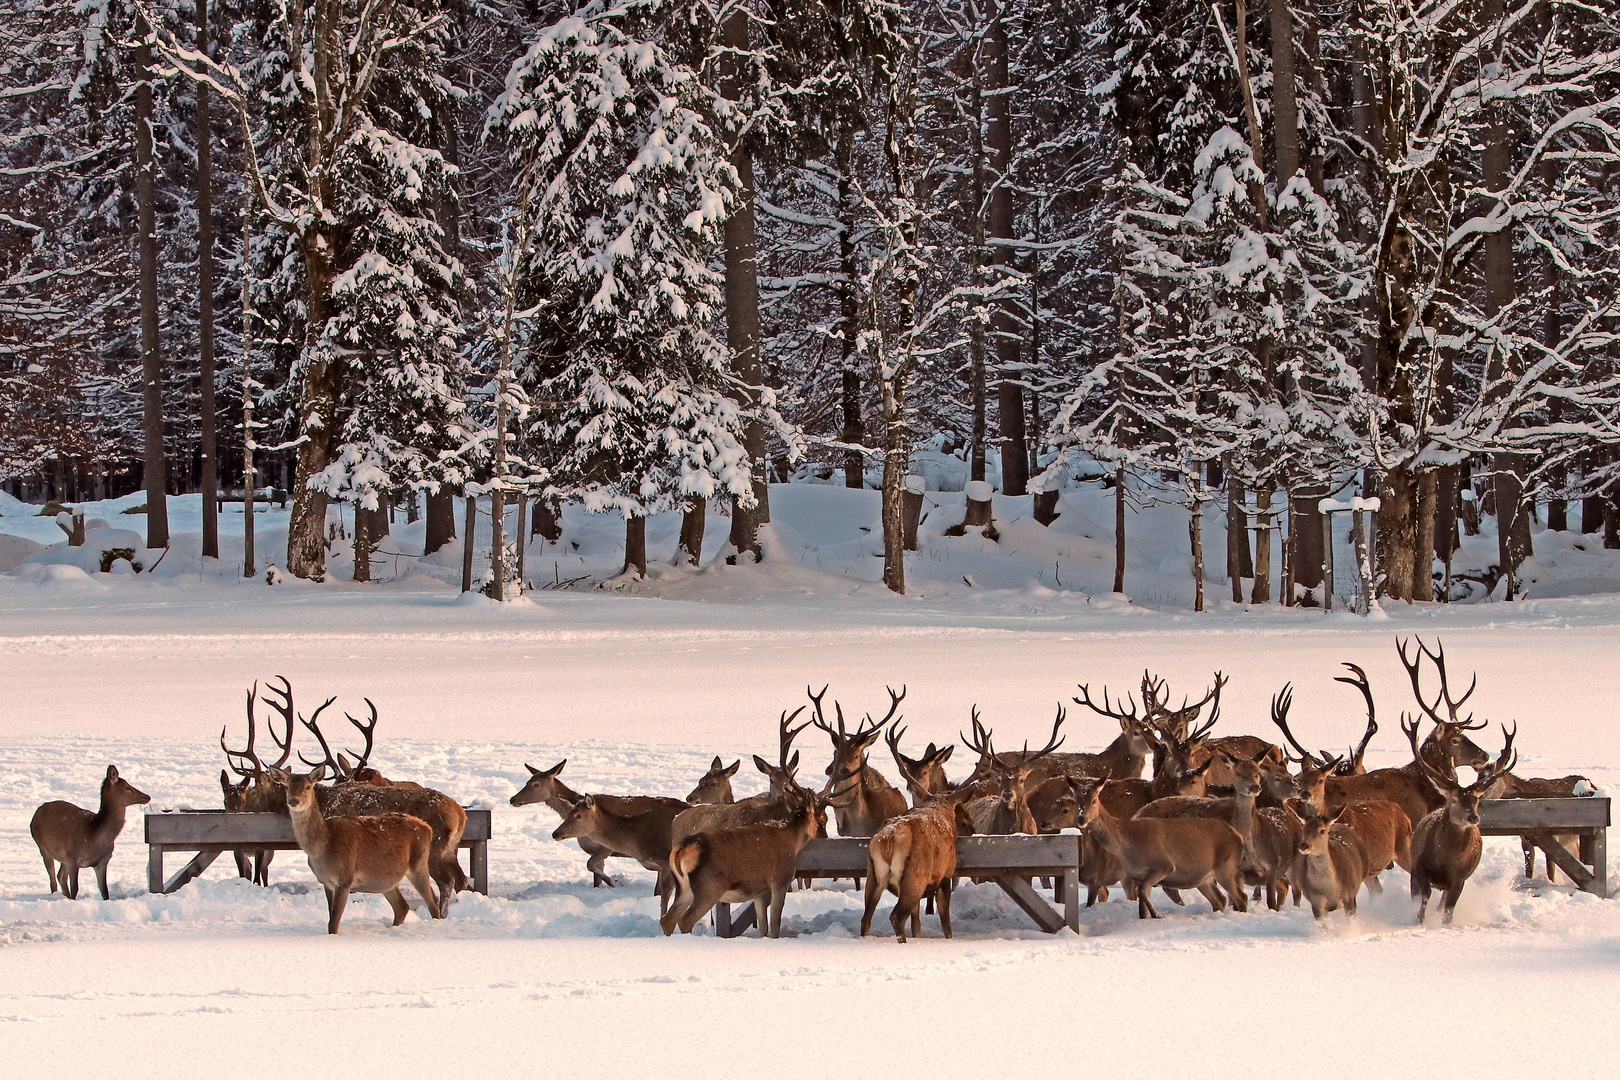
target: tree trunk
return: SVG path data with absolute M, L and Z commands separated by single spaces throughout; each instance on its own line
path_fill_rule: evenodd
M 626 518 L 625 545 L 625 560 L 622 573 L 627 574 L 634 572 L 638 578 L 645 578 L 647 573 L 646 535 L 645 530 L 646 520 L 644 516 L 636 515 Z
M 1244 579 L 1254 577 L 1247 532 L 1248 525 L 1246 512 L 1244 508 L 1245 490 L 1233 471 L 1228 470 L 1226 478 L 1227 498 L 1227 566 L 1234 603 L 1243 603 L 1242 583 Z
M 1007 28 L 999 5 L 990 0 L 984 58 L 989 77 L 987 130 L 992 186 L 988 199 L 988 230 L 991 241 L 1014 240 L 1011 93 L 1009 84 Z M 1001 449 L 1002 494 L 1012 496 L 1026 494 L 1028 470 L 1023 389 L 1020 379 L 1021 344 L 1015 300 L 1009 296 L 996 304 L 991 329 L 998 369 L 998 419 Z M 1013 271 L 1014 251 L 1008 242 L 994 248 L 994 262 L 1003 278 Z
M 724 255 L 727 337 L 734 356 L 734 370 L 739 379 L 750 388 L 763 383 L 760 349 L 760 324 L 756 231 L 754 205 L 754 165 L 751 147 L 740 141 L 732 155 L 741 190 L 737 208 L 724 225 Z M 734 500 L 732 519 L 731 541 L 738 553 L 748 552 L 758 561 L 761 551 L 757 536 L 758 526 L 770 520 L 763 422 L 756 418 L 746 421 L 743 444 L 751 460 L 755 506 L 749 508 Z M 736 58 L 749 51 L 749 17 L 740 7 L 727 17 L 722 29 L 723 45 L 728 51 L 721 64 L 722 93 L 731 100 L 741 100 L 743 73 Z M 749 390 L 742 393 L 744 408 L 757 406 L 757 391 Z
M 1330 494 L 1324 485 L 1301 485 L 1290 498 L 1289 559 L 1293 582 L 1301 588 L 1314 590 L 1322 587 L 1324 559 L 1322 515 L 1318 507 L 1321 499 Z
M 864 438 L 860 392 L 860 377 L 855 365 L 856 345 L 859 332 L 859 304 L 856 286 L 859 269 L 855 239 L 859 203 L 854 188 L 853 163 L 854 122 L 852 118 L 846 117 L 840 122 L 838 143 L 835 150 L 838 173 L 838 206 L 840 269 L 838 292 L 840 315 L 840 353 L 843 367 L 842 380 L 843 441 L 848 444 L 863 444 Z M 845 450 L 844 455 L 844 474 L 846 488 L 864 488 L 864 456 L 859 450 Z
M 505 510 L 504 491 L 497 487 L 491 493 L 491 548 L 490 557 L 491 575 L 489 596 L 498 601 L 504 601 L 507 578 L 507 568 L 505 548 Z M 644 573 L 645 557 L 643 553 L 642 561 Z M 504 430 L 504 425 L 500 425 L 500 430 Z
M 472 588 L 472 575 L 474 560 L 474 542 L 476 530 L 476 498 L 470 495 L 465 498 L 465 523 L 464 527 L 462 593 L 469 592 Z
M 1439 470 L 1429 470 L 1421 474 L 1418 482 L 1417 531 L 1412 570 L 1411 597 L 1419 601 L 1430 601 L 1434 598 L 1433 575 L 1433 555 L 1436 545 L 1436 514 L 1438 502 Z
M 214 288 L 210 101 L 208 84 L 199 82 L 196 86 L 196 113 L 195 124 L 197 147 L 198 281 L 200 429 L 202 516 L 202 556 L 218 559 L 219 555 L 218 524 L 218 472 L 216 426 L 213 292 Z M 198 0 L 196 7 L 196 50 L 202 54 L 208 54 L 208 0 Z
M 858 371 L 851 366 L 846 366 L 842 373 L 843 441 L 847 444 L 859 444 L 863 442 L 864 436 L 860 404 L 860 379 Z M 844 452 L 844 472 L 846 488 L 859 489 L 864 488 L 864 456 L 859 450 L 849 449 Z M 846 357 L 847 363 L 853 357 Z
M 138 225 L 139 281 L 144 413 L 145 473 L 144 484 L 147 496 L 147 547 L 166 548 L 170 542 L 166 502 L 167 488 L 162 392 L 162 361 L 160 339 L 158 287 L 158 248 L 155 226 L 154 108 L 151 63 L 150 29 L 139 19 L 136 29 L 141 43 L 136 46 L 135 142 Z
M 1273 68 L 1272 106 L 1274 126 L 1277 190 L 1279 195 L 1299 170 L 1300 152 L 1294 42 L 1294 27 L 1290 0 L 1270 0 L 1271 48 Z
M 354 508 L 353 572 L 352 580 L 356 582 L 371 582 L 370 566 L 371 555 L 375 542 L 373 515 L 357 503 Z
M 251 362 L 252 326 L 250 239 L 251 235 L 252 209 L 251 202 L 243 211 L 243 233 L 241 253 L 242 271 L 242 348 L 243 468 L 242 472 L 243 492 L 244 578 L 252 578 L 256 573 L 255 468 L 254 464 L 253 385 Z
M 1415 596 L 1412 589 L 1419 531 L 1419 478 L 1406 467 L 1396 467 L 1385 473 L 1380 494 L 1381 507 L 1377 515 L 1377 540 L 1384 566 L 1384 591 L 1389 597 L 1410 602 L 1416 599 L 1428 599 L 1427 595 Z
M 1121 463 L 1116 469 L 1115 481 L 1115 570 L 1112 591 L 1117 594 L 1124 594 L 1126 562 L 1126 469 Z
M 1251 604 L 1267 604 L 1271 602 L 1271 537 L 1273 522 L 1272 516 L 1267 513 L 1272 504 L 1272 493 L 1268 484 L 1259 488 L 1254 495 L 1257 509 L 1254 556 L 1254 578 L 1250 600 Z
M 969 197 L 971 211 L 969 215 L 972 274 L 971 282 L 977 289 L 984 286 L 985 240 L 985 178 L 986 166 L 983 115 L 984 58 L 976 53 L 972 59 L 973 73 L 970 85 L 968 139 L 971 162 Z M 969 385 L 971 416 L 968 463 L 970 481 L 985 480 L 987 460 L 987 385 L 985 337 L 985 323 L 979 310 L 971 317 L 969 347 Z
M 424 554 L 431 554 L 438 551 L 456 537 L 454 517 L 454 494 L 447 485 L 441 485 L 438 491 L 426 493 L 426 516 Z
M 898 377 L 888 382 L 884 394 L 885 455 L 882 479 L 881 520 L 884 551 L 883 584 L 894 593 L 905 594 L 905 527 L 904 482 L 908 473 L 909 458 L 904 417 L 905 386 Z
M 688 501 L 683 514 L 676 557 L 676 565 L 684 565 L 694 567 L 700 566 L 706 518 L 707 500 L 701 497 L 692 497 Z
M 329 319 L 332 277 L 328 256 L 333 249 L 329 239 L 317 231 L 311 231 L 301 243 L 306 281 L 306 323 L 303 350 L 307 359 L 298 407 L 298 432 L 303 440 L 297 448 L 292 488 L 293 503 L 289 519 L 287 569 L 300 578 L 322 581 L 325 575 L 327 494 L 310 488 L 310 481 L 329 465 L 338 429 L 337 406 L 339 378 L 335 357 L 321 355 L 324 324 Z
M 536 499 L 533 514 L 532 533 L 542 537 L 549 543 L 556 543 L 561 539 L 562 531 L 561 518 L 557 504 L 549 498 L 540 497 Z
M 1548 294 L 1548 303 L 1543 315 L 1543 342 L 1548 349 L 1555 349 L 1563 340 L 1561 276 L 1556 265 L 1548 258 L 1544 263 L 1544 284 Z M 1568 531 L 1568 505 L 1564 493 L 1567 487 L 1567 470 L 1560 464 L 1549 475 L 1548 481 L 1552 494 L 1547 506 L 1547 526 L 1550 530 Z M 1549 404 L 1549 420 L 1555 426 L 1562 420 L 1562 398 L 1553 397 Z M 1547 167 L 1548 179 L 1553 179 L 1553 169 L 1550 162 Z

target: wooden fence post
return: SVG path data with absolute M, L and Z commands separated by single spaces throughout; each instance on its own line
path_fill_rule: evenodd
M 472 585 L 473 552 L 476 520 L 476 497 L 469 495 L 466 499 L 462 588 L 463 593 L 471 591 Z

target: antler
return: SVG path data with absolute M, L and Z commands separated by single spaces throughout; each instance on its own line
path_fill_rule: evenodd
M 885 687 L 891 699 L 891 704 L 887 713 L 883 719 L 867 730 L 874 730 L 888 724 L 895 716 L 899 704 L 906 696 L 907 688 L 905 684 L 897 696 L 891 687 Z M 865 723 L 871 723 L 870 714 L 866 714 Z M 862 730 L 858 729 L 857 734 L 861 734 Z
M 1089 688 L 1087 684 L 1079 684 L 1080 695 L 1072 699 L 1075 703 L 1083 705 L 1102 715 L 1122 721 L 1137 721 L 1137 704 L 1132 696 L 1119 700 L 1117 704 L 1110 701 L 1107 688 L 1104 688 L 1104 701 L 1099 707 L 1089 695 Z M 1127 702 L 1131 705 L 1129 713 L 1117 711 L 1117 706 Z
M 831 684 L 826 684 L 819 695 L 811 693 L 807 685 L 807 693 L 814 705 L 814 714 L 811 722 L 817 727 L 826 732 L 836 741 L 841 741 L 845 734 L 845 728 L 839 704 L 835 700 L 835 706 L 838 716 L 838 728 L 837 732 L 825 722 L 822 702 Z
M 284 737 L 277 740 L 275 729 L 266 724 L 272 740 L 282 753 L 272 767 L 277 768 L 284 768 L 291 756 L 294 715 L 292 694 L 289 681 L 283 676 L 277 675 L 282 684 L 280 689 L 267 683 L 265 694 L 266 703 L 277 712 L 281 714 L 284 722 Z M 282 695 L 279 702 L 270 696 L 272 692 Z
M 312 761 L 300 754 L 300 761 L 313 768 L 328 764 L 340 777 L 348 774 L 338 762 L 318 726 L 318 717 L 325 709 L 335 702 L 335 696 L 322 704 L 308 720 L 299 715 L 299 721 L 316 736 L 325 756 L 324 761 Z
M 1487 726 L 1485 721 L 1472 725 L 1472 713 L 1466 721 L 1458 721 L 1457 711 L 1471 696 L 1477 687 L 1477 672 L 1474 676 L 1469 689 L 1460 699 L 1453 700 L 1450 695 L 1444 658 L 1443 645 L 1437 638 L 1436 651 L 1432 651 L 1418 638 L 1418 652 L 1414 658 L 1407 655 L 1407 639 L 1398 640 L 1397 646 L 1401 661 L 1409 674 L 1415 698 L 1422 709 L 1435 723 L 1446 723 L 1435 710 L 1443 702 L 1447 707 L 1451 722 L 1466 730 L 1477 730 Z M 1440 679 L 1440 692 L 1432 705 L 1425 700 L 1421 691 L 1420 676 L 1422 660 L 1426 656 L 1435 662 Z
M 1271 720 L 1281 730 L 1286 740 L 1300 756 L 1301 763 L 1309 767 L 1318 767 L 1319 757 L 1304 748 L 1292 734 L 1287 722 L 1287 715 L 1291 708 L 1292 700 L 1292 687 L 1289 681 L 1271 700 Z
M 1375 718 L 1375 706 L 1368 679 L 1363 669 L 1356 664 L 1345 662 L 1344 666 L 1354 673 L 1354 677 L 1343 676 L 1334 678 L 1336 681 L 1357 687 L 1363 695 L 1366 702 L 1368 715 L 1367 724 L 1364 734 L 1359 744 L 1351 751 L 1347 765 L 1352 771 L 1361 767 L 1365 752 L 1373 736 L 1378 730 Z
M 1516 763 L 1517 755 L 1512 748 L 1517 729 L 1516 720 L 1513 729 L 1510 733 L 1505 724 L 1502 728 L 1505 740 L 1503 749 L 1494 763 L 1479 770 L 1474 784 L 1470 785 L 1471 789 L 1482 791 L 1493 783 L 1503 774 L 1511 771 Z
M 369 723 L 364 723 L 345 712 L 346 717 L 362 734 L 365 741 L 365 748 L 349 771 L 354 772 L 367 765 L 373 746 L 373 734 L 378 718 L 377 709 L 369 698 L 364 698 L 370 712 L 370 718 Z
M 256 729 L 255 707 L 257 688 L 257 681 L 247 693 L 246 707 L 248 724 L 248 737 L 246 749 L 239 751 L 232 751 L 225 742 L 226 726 L 222 726 L 220 744 L 227 758 L 227 763 L 238 776 L 251 777 L 262 775 L 265 768 L 253 749 Z M 243 769 L 238 763 L 238 759 L 247 759 L 255 767 L 251 770 Z
M 1423 756 L 1417 734 L 1420 722 L 1409 713 L 1403 712 L 1400 721 L 1400 725 L 1412 750 L 1414 759 L 1421 769 L 1442 791 L 1448 787 L 1456 787 L 1456 777 L 1454 769 L 1443 772 L 1437 769 Z
M 979 754 L 981 760 L 994 758 L 993 743 L 991 737 L 991 731 L 981 723 L 976 705 L 971 707 L 971 725 L 975 735 L 970 738 L 963 733 L 959 731 L 959 736 L 969 748 Z
M 1059 738 L 1058 732 L 1066 717 L 1066 711 L 1060 703 L 1051 734 L 1046 745 L 1040 750 L 1031 752 L 1026 739 L 1023 749 L 1020 753 L 1018 763 L 1015 768 L 1022 769 L 1027 767 L 1035 761 L 1053 752 L 1066 740 L 1066 736 Z
M 806 707 L 801 706 L 790 714 L 783 709 L 779 722 L 779 768 L 790 768 L 788 753 L 796 736 L 809 726 L 808 722 L 795 728 L 788 727 L 792 722 Z M 796 765 L 798 755 L 795 752 L 794 761 Z M 827 691 L 824 686 L 823 695 Z M 819 699 L 816 700 L 819 708 Z

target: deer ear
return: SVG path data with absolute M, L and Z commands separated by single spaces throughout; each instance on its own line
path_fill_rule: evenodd
M 548 770 L 546 770 L 546 775 L 554 777 L 562 771 L 568 760 L 564 759 Z
M 762 757 L 756 754 L 752 757 L 757 770 L 768 775 L 772 770 L 773 767 L 766 762 Z
M 524 763 L 526 768 L 532 776 L 537 776 L 542 775 L 541 770 L 537 769 L 531 765 Z
M 955 748 L 954 743 L 946 747 L 937 753 L 935 760 L 935 764 L 942 765 L 949 760 Z M 930 744 L 930 749 L 932 753 L 932 744 Z
M 710 771 L 719 771 L 723 769 L 723 763 L 721 757 L 717 755 L 714 757 L 710 766 Z
M 741 759 L 740 758 L 728 768 L 724 769 L 724 774 L 728 777 L 734 776 L 737 772 L 741 763 Z M 719 760 L 717 757 L 716 761 L 718 764 Z
M 588 809 L 594 809 L 596 805 L 596 799 L 594 794 L 586 794 L 582 799 L 581 804 Z
M 109 765 L 106 774 L 106 779 L 111 780 L 117 779 L 119 775 L 115 766 Z
M 1268 748 L 1261 750 L 1252 760 L 1254 764 L 1259 764 L 1265 760 L 1272 752 L 1272 748 L 1268 747 Z
M 799 764 L 800 756 L 799 751 L 795 750 L 792 756 L 785 767 L 789 773 L 795 772 Z
M 222 786 L 229 786 L 229 775 L 226 769 L 222 769 L 220 773 L 220 779 Z

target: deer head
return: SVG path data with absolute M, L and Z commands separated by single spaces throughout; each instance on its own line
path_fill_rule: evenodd
M 1420 708 L 1436 725 L 1425 741 L 1419 756 L 1426 757 L 1430 767 L 1454 769 L 1459 766 L 1478 767 L 1490 761 L 1490 755 L 1469 738 L 1465 732 L 1486 728 L 1487 722 L 1472 723 L 1472 714 L 1459 720 L 1458 710 L 1471 696 L 1477 687 L 1477 673 L 1469 688 L 1460 698 L 1453 698 L 1449 689 L 1443 647 L 1437 640 L 1437 648 L 1432 651 L 1418 639 L 1416 655 L 1408 657 L 1407 640 L 1397 641 L 1400 658 L 1409 675 L 1414 695 Z M 1439 692 L 1432 703 L 1425 698 L 1421 688 L 1421 668 L 1425 656 L 1434 663 L 1440 682 Z M 1443 718 L 1436 712 L 1441 703 L 1446 706 L 1447 716 Z
M 825 685 L 820 695 L 812 694 L 807 686 L 807 694 L 814 705 L 813 725 L 829 734 L 833 748 L 833 758 L 824 772 L 829 778 L 829 791 L 857 775 L 865 768 L 867 752 L 881 734 L 885 726 L 895 718 L 899 705 L 907 693 L 904 685 L 898 694 L 888 688 L 891 703 L 888 712 L 881 721 L 874 721 L 868 713 L 853 732 L 847 730 L 840 704 L 835 701 L 837 729 L 825 722 L 822 703 L 828 689 Z
M 948 791 L 952 788 L 942 767 L 954 752 L 954 744 L 949 744 L 942 749 L 930 742 L 921 758 L 913 759 L 902 754 L 899 743 L 906 729 L 891 726 L 885 737 L 900 774 L 912 798 L 914 805 L 920 805 L 931 797 Z
M 519 791 L 509 798 L 509 803 L 513 806 L 520 806 L 546 802 L 561 795 L 558 777 L 566 764 L 566 758 L 547 770 L 541 770 L 525 763 L 525 768 L 530 772 L 530 778 Z
M 685 800 L 690 803 L 729 804 L 735 801 L 731 786 L 731 779 L 737 772 L 741 763 L 740 758 L 728 767 L 724 765 L 721 757 L 715 756 L 709 768 Z
M 1516 724 L 1511 732 L 1503 726 L 1504 746 L 1495 762 L 1478 769 L 1474 782 L 1466 786 L 1460 785 L 1453 771 L 1443 771 L 1432 767 L 1421 756 L 1417 758 L 1427 776 L 1446 800 L 1444 811 L 1453 826 L 1462 829 L 1478 828 L 1479 822 L 1478 805 L 1503 774 L 1510 772 L 1516 762 L 1517 756 L 1512 747 L 1516 732 Z M 1416 721 L 1410 727 L 1415 731 Z M 1409 740 L 1416 740 L 1409 734 Z

